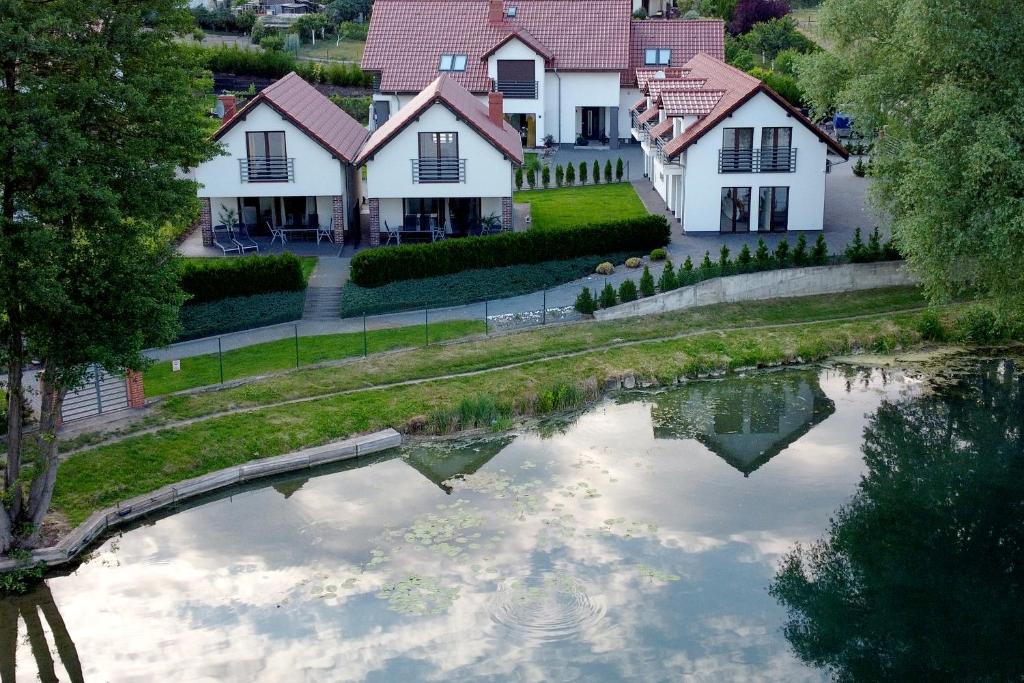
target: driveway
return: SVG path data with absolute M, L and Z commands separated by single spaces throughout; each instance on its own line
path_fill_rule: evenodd
M 610 160 L 614 169 L 617 159 L 622 159 L 624 164 L 624 175 L 630 180 L 638 180 L 643 178 L 643 171 L 644 167 L 642 150 L 638 144 L 623 145 L 616 149 L 588 149 L 558 148 L 553 157 L 552 166 L 559 164 L 565 166 L 571 163 L 578 167 L 578 163 L 585 162 L 591 168 L 594 161 L 598 161 L 603 171 L 605 161 Z

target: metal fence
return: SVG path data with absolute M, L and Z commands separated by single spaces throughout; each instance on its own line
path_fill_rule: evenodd
M 99 365 L 91 365 L 83 382 L 76 390 L 67 392 L 61 408 L 61 416 L 64 423 L 76 420 L 126 409 L 129 407 L 126 381 L 122 375 L 108 373 Z

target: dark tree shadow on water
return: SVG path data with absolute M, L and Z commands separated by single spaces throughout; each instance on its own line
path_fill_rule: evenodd
M 19 631 L 19 619 L 24 623 L 26 635 L 38 673 L 38 679 L 44 683 L 53 683 L 60 681 L 43 625 L 43 618 L 49 627 L 58 656 L 72 683 L 81 683 L 84 679 L 77 649 L 70 635 L 49 588 L 45 583 L 41 583 L 29 593 L 0 599 L 0 683 L 14 683 L 16 679 L 16 659 Z
M 884 404 L 868 419 L 863 446 L 867 470 L 852 501 L 837 511 L 824 538 L 809 547 L 797 546 L 783 561 L 769 592 L 789 611 L 784 633 L 799 659 L 845 681 L 1020 681 L 1024 674 L 1024 373 L 1011 361 L 983 361 L 935 393 Z

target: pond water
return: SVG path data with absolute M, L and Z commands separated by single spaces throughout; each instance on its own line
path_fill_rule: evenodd
M 694 383 L 668 391 L 617 396 L 570 420 L 551 421 L 525 433 L 410 446 L 367 462 L 260 483 L 106 539 L 72 574 L 54 577 L 27 596 L 0 601 L 0 673 L 3 681 L 66 680 L 108 681 L 757 680 L 1018 678 L 1022 672 L 1021 555 L 1024 537 L 1024 382 L 1014 360 L 968 360 L 932 378 L 893 369 L 813 368 Z

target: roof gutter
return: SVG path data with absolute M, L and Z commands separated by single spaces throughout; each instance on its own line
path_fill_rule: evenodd
M 556 66 L 552 72 L 558 81 L 557 98 L 557 116 L 558 124 L 557 128 L 558 134 L 558 143 L 560 144 L 562 139 L 561 122 L 561 94 L 562 90 L 561 85 L 561 79 Z

